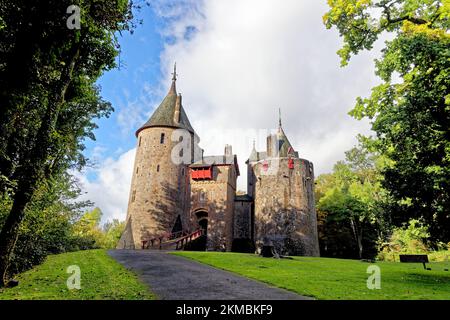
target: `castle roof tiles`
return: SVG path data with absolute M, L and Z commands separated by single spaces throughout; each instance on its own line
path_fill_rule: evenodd
M 146 128 L 153 127 L 167 127 L 178 128 L 187 130 L 192 133 L 194 133 L 194 130 L 191 125 L 183 107 L 181 101 L 181 94 L 177 96 L 176 87 L 176 66 L 174 70 L 174 75 L 170 89 L 168 93 L 157 109 L 153 113 L 149 120 L 136 131 L 136 137 L 140 131 Z

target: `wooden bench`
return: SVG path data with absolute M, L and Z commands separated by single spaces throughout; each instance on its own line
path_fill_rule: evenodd
M 415 255 L 409 254 L 411 255 L 400 255 L 400 262 L 409 263 L 422 263 L 425 270 L 431 270 L 431 268 L 427 268 L 425 263 L 429 263 L 428 256 L 426 255 Z

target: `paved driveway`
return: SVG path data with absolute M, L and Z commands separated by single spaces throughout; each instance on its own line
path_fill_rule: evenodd
M 310 299 L 285 290 L 269 286 L 263 283 L 245 278 L 226 271 L 220 270 L 188 259 L 163 252 L 144 250 L 111 250 L 107 253 L 127 268 L 137 273 L 142 281 L 149 285 L 151 289 L 160 299 L 171 300 L 231 300 L 235 299 L 252 300 L 299 300 Z

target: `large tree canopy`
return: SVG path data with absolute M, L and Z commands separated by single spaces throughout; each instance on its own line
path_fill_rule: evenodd
M 106 70 L 115 67 L 115 58 L 118 52 L 116 33 L 130 28 L 131 14 L 131 5 L 128 0 L 39 0 L 30 2 L 25 0 L 2 0 L 0 5 L 0 104 L 2 115 L 0 119 L 0 192 L 5 193 L 12 199 L 12 205 L 0 233 L 0 287 L 6 280 L 6 271 L 26 209 L 39 186 L 54 176 L 62 173 L 72 166 L 82 166 L 87 162 L 82 153 L 84 138 L 94 138 L 95 118 L 107 115 L 112 111 L 111 105 L 101 99 L 95 80 Z M 68 28 L 68 21 L 76 11 L 67 9 L 76 4 L 80 10 L 80 28 Z
M 450 1 L 420 0 L 329 0 L 330 10 L 324 17 L 325 24 L 329 28 L 336 26 L 344 40 L 343 48 L 338 52 L 342 59 L 342 65 L 347 64 L 351 56 L 365 49 L 371 49 L 374 43 L 384 31 L 394 34 L 393 39 L 386 42 L 381 60 L 376 61 L 376 72 L 383 82 L 374 88 L 369 98 L 358 98 L 355 108 L 349 113 L 357 119 L 365 117 L 371 119 L 372 129 L 377 136 L 367 140 L 373 147 L 391 160 L 390 165 L 383 170 L 384 179 L 383 184 L 395 200 L 391 209 L 393 221 L 398 225 L 412 218 L 422 218 L 429 224 L 432 239 L 450 242 L 450 64 Z

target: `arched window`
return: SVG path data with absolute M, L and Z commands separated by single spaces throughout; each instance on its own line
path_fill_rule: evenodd
M 164 144 L 165 134 L 166 133 L 161 133 L 160 142 L 160 144 Z

